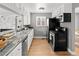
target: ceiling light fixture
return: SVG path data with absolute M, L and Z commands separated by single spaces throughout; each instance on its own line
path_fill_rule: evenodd
M 44 7 L 40 7 L 39 10 L 44 10 L 45 8 Z

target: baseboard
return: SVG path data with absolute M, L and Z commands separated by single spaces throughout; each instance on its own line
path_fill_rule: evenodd
M 42 36 L 34 36 L 34 38 L 46 38 L 48 37 Z
M 69 48 L 68 51 L 72 56 L 76 56 L 76 55 L 73 51 L 72 52 Z

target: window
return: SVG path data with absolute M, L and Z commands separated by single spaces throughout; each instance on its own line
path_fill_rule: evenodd
M 36 26 L 47 26 L 47 20 L 45 16 L 37 16 L 36 19 Z

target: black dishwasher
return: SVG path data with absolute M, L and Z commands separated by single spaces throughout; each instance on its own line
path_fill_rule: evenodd
M 27 46 L 28 41 L 27 37 L 28 39 L 28 36 L 26 36 L 23 41 L 22 44 L 22 56 L 27 56 L 28 55 L 27 50 L 27 48 L 28 44 Z

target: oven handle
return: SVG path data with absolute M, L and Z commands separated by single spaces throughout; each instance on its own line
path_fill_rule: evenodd
M 53 38 L 53 49 L 54 51 L 55 43 L 55 34 L 54 34 L 50 36 L 54 37 Z

